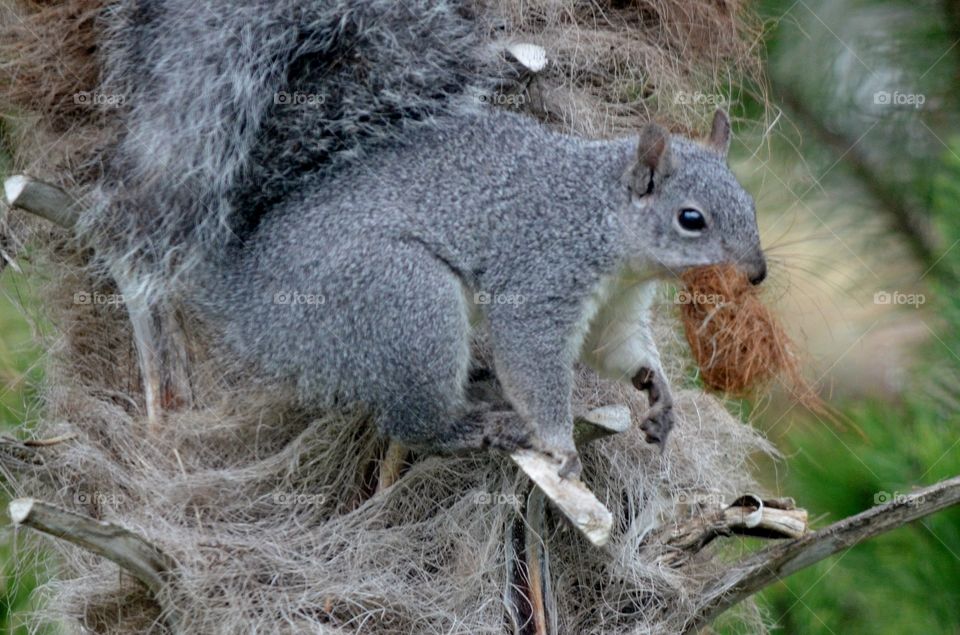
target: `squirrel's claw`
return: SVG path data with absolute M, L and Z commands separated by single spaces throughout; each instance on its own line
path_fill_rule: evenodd
M 647 442 L 657 444 L 663 449 L 667 438 L 674 425 L 673 401 L 669 386 L 662 374 L 646 367 L 639 370 L 632 380 L 633 385 L 639 390 L 647 392 L 650 404 L 650 408 L 645 415 L 640 427 L 644 433 Z
M 582 465 L 578 453 L 573 452 L 566 455 L 558 471 L 558 475 L 564 479 L 579 479 L 582 471 Z
M 649 443 L 660 445 L 662 449 L 669 434 L 674 424 L 674 417 L 672 405 L 663 407 L 656 406 L 647 412 L 643 421 L 640 426 L 645 435 L 645 439 Z

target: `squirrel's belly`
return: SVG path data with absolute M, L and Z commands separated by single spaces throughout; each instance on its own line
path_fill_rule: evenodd
M 645 280 L 623 275 L 605 278 L 585 304 L 582 329 L 577 350 L 579 359 L 607 378 L 629 381 L 640 368 L 659 356 L 652 338 L 650 319 L 650 308 L 657 292 L 659 281 L 655 279 Z

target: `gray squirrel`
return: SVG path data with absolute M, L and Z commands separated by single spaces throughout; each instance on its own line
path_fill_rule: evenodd
M 294 379 L 305 402 L 328 403 L 339 399 L 372 405 L 384 433 L 410 447 L 437 450 L 536 448 L 563 462 L 562 475 L 577 474 L 571 396 L 574 362 L 580 357 L 608 376 L 631 381 L 645 368 L 656 399 L 645 426 L 650 440 L 663 441 L 670 427 L 670 396 L 646 319 L 655 277 L 691 266 L 742 261 L 756 283 L 766 274 L 752 202 L 724 164 L 730 128 L 725 114 L 718 112 L 708 147 L 669 134 L 653 123 L 638 138 L 590 142 L 552 132 L 524 116 L 492 111 L 438 122 L 380 150 L 375 158 L 318 180 L 277 206 L 248 239 L 231 249 L 196 291 L 203 307 L 224 330 L 228 341 L 270 372 Z M 464 391 L 470 364 L 471 317 L 478 313 L 492 347 L 495 371 L 512 408 L 500 411 L 467 402 Z
M 105 17 L 109 35 L 105 44 L 106 89 L 126 95 L 125 133 L 104 161 L 104 179 L 79 222 L 81 233 L 116 237 L 97 253 L 103 269 L 155 304 L 178 298 L 221 334 L 235 355 L 279 379 L 295 382 L 300 400 L 311 407 L 360 402 L 372 409 L 381 432 L 409 447 L 430 451 L 534 448 L 561 461 L 563 477 L 579 474 L 571 406 L 573 364 L 580 358 L 608 377 L 625 380 L 650 393 L 652 407 L 643 426 L 650 441 L 664 442 L 672 424 L 672 400 L 648 322 L 657 279 L 695 265 L 740 262 L 756 284 L 766 276 L 753 203 L 725 164 L 731 128 L 726 113 L 717 111 L 708 141 L 702 145 L 649 123 L 636 137 L 594 142 L 554 132 L 529 117 L 487 107 L 479 97 L 515 79 L 518 71 L 481 40 L 482 25 L 467 2 L 418 0 L 156 1 L 121 0 Z M 487 333 L 497 377 L 510 407 L 468 400 L 471 333 L 479 328 Z

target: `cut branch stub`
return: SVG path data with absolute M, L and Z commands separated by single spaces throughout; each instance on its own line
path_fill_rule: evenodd
M 576 418 L 574 424 L 574 437 L 577 447 L 597 439 L 626 431 L 630 426 L 631 422 L 630 409 L 620 404 L 596 408 Z
M 68 193 L 56 186 L 36 180 L 24 175 L 16 175 L 6 179 L 4 183 L 4 191 L 6 200 L 9 205 L 46 219 L 64 228 L 71 228 L 75 226 L 79 213 L 75 199 Z
M 511 458 L 544 493 L 559 510 L 596 546 L 603 546 L 609 539 L 613 519 L 609 511 L 581 481 L 559 477 L 559 463 L 537 452 L 526 450 L 511 453 Z M 625 430 L 630 426 L 630 412 L 625 406 L 611 406 L 593 410 L 576 420 L 575 424 L 576 436 L 580 443 Z
M 560 463 L 549 458 L 540 453 L 528 450 L 521 450 L 512 454 L 511 458 L 565 516 L 580 531 L 596 546 L 603 546 L 609 539 L 612 526 L 612 514 L 581 481 L 559 477 Z
M 546 66 L 548 62 L 545 49 L 538 45 L 530 43 L 513 43 L 507 47 L 507 51 L 512 58 L 530 72 L 537 73 L 543 70 Z
M 176 633 L 179 616 L 176 608 L 164 600 L 167 596 L 165 590 L 176 567 L 175 561 L 145 539 L 130 531 L 111 523 L 101 521 L 45 503 L 28 498 L 18 498 L 9 503 L 8 512 L 14 526 L 24 526 L 69 542 L 110 560 L 146 585 L 162 608 L 166 622 Z

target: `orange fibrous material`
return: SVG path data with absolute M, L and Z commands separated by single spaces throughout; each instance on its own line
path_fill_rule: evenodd
M 680 276 L 684 287 L 681 298 L 681 317 L 687 339 L 705 386 L 738 397 L 748 396 L 780 379 L 791 393 L 802 402 L 813 405 L 817 400 L 812 389 L 802 375 L 797 349 L 772 310 L 762 302 L 759 288 L 751 284 L 745 272 L 734 265 L 715 265 L 689 269 Z

